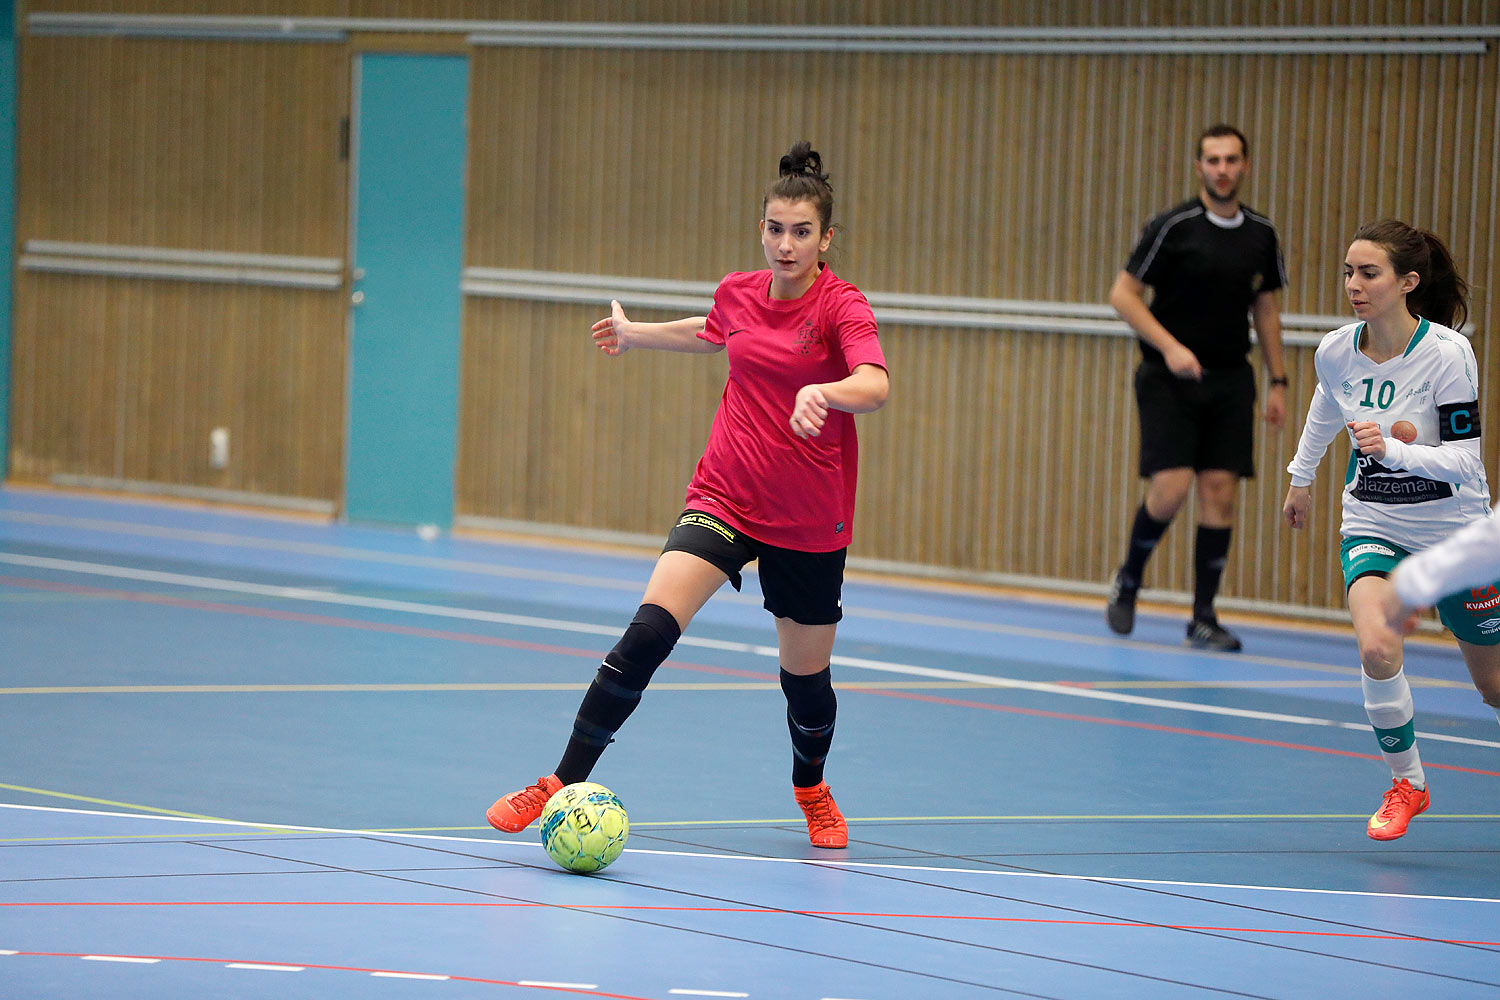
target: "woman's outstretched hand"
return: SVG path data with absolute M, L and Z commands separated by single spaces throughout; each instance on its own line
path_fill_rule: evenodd
M 623 355 L 631 347 L 629 335 L 631 325 L 618 300 L 611 300 L 611 315 L 595 322 L 591 328 L 593 340 L 598 348 L 608 356 L 615 357 Z

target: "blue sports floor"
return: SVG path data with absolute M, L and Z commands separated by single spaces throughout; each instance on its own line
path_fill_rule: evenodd
M 550 864 L 532 832 L 506 837 L 483 823 L 488 804 L 554 767 L 585 684 L 636 608 L 651 555 L 551 544 L 413 535 L 292 518 L 11 488 L 0 490 L 0 996 L 365 998 L 746 997 L 762 1000 L 907 1000 L 911 998 L 1500 997 L 1500 726 L 1472 690 L 1452 644 L 1415 641 L 1407 653 L 1434 807 L 1398 843 L 1373 843 L 1363 826 L 1390 781 L 1360 707 L 1353 641 L 1347 631 L 1229 621 L 1246 637 L 1246 654 L 1202 654 L 1183 648 L 1181 615 L 1146 612 L 1129 640 L 1107 633 L 1098 601 L 1079 603 L 851 578 L 834 668 L 841 709 L 828 779 L 852 825 L 849 850 L 811 849 L 789 790 L 790 757 L 771 629 L 754 580 L 709 602 L 594 775 L 629 806 L 633 828 L 625 855 L 599 876 L 572 876 Z

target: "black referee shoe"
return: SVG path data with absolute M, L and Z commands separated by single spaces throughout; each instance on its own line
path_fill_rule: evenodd
M 1138 585 L 1130 586 L 1121 570 L 1116 573 L 1108 594 L 1106 609 L 1106 623 L 1113 632 L 1122 635 L 1128 635 L 1133 631 Z
M 1236 652 L 1242 650 L 1242 643 L 1236 635 L 1222 626 L 1215 619 L 1196 619 L 1188 623 L 1186 631 L 1186 641 L 1193 648 L 1213 651 Z

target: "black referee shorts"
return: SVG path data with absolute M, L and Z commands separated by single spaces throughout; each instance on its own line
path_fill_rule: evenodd
M 813 553 L 773 546 L 751 538 L 704 511 L 686 510 L 671 530 L 662 551 L 683 551 L 700 557 L 725 573 L 737 592 L 742 587 L 741 569 L 751 561 L 757 561 L 765 609 L 775 616 L 806 625 L 836 624 L 842 617 L 841 593 L 847 549 Z
M 1161 360 L 1143 360 L 1135 372 L 1135 385 L 1141 428 L 1140 475 L 1145 478 L 1165 469 L 1228 470 L 1243 478 L 1253 478 L 1255 375 L 1249 363 L 1234 368 L 1204 369 L 1201 382 L 1177 377 Z

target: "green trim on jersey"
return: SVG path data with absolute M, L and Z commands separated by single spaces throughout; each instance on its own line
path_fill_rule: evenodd
M 1409 356 L 1430 329 L 1430 322 L 1425 318 L 1419 318 L 1419 323 L 1406 349 L 1403 353 L 1403 357 Z
M 1409 356 L 1430 330 L 1430 322 L 1425 318 L 1419 317 L 1419 322 L 1402 356 L 1405 357 Z M 1355 328 L 1353 335 L 1357 352 L 1362 342 L 1362 337 L 1366 327 L 1365 322 L 1360 322 Z

